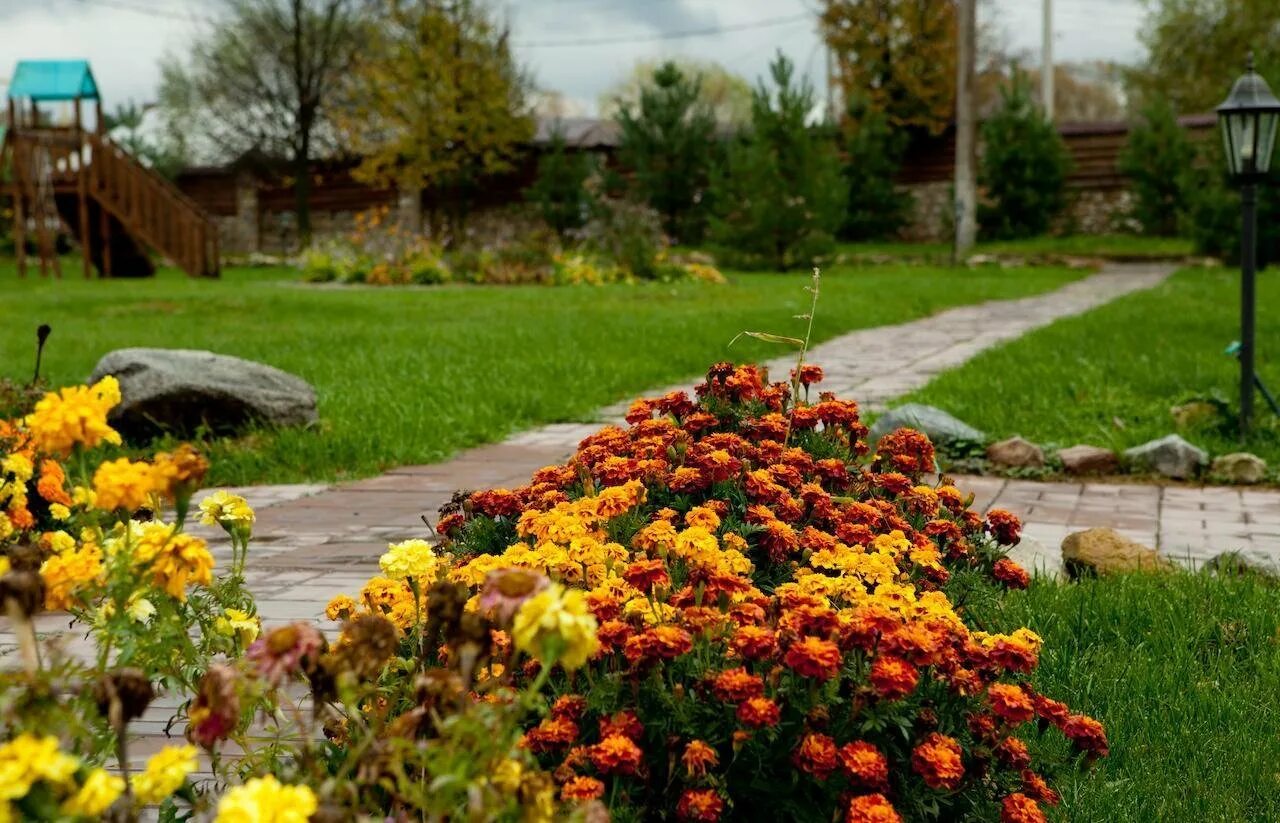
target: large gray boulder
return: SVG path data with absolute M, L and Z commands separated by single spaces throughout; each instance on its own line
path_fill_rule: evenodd
M 1184 479 L 1196 476 L 1208 462 L 1208 453 L 1175 434 L 1171 434 L 1126 450 L 1123 454 L 1126 461 L 1139 468 L 1150 470 L 1169 478 Z
M 969 442 L 984 442 L 987 435 L 939 408 L 917 403 L 908 403 L 888 411 L 879 417 L 872 426 L 869 433 L 869 441 L 873 444 L 885 435 L 899 428 L 911 428 L 926 434 L 934 444 L 962 441 Z
M 295 426 L 315 424 L 318 418 L 314 388 L 299 377 L 261 363 L 202 350 L 131 348 L 112 351 L 99 360 L 90 379 L 91 384 L 109 374 L 118 378 L 123 401 L 110 413 L 109 422 L 128 436 L 145 437 L 162 431 L 189 434 L 203 426 L 216 433 L 232 433 L 252 424 Z

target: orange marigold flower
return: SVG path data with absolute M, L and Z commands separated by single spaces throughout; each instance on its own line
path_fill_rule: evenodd
M 822 368 L 815 364 L 802 364 L 798 370 L 792 369 L 792 378 L 797 380 L 803 386 L 808 386 L 822 381 L 824 377 L 824 373 Z
M 935 460 L 934 448 L 928 437 L 919 431 L 905 428 L 900 428 L 882 437 L 877 445 L 875 463 L 880 466 L 913 475 L 928 472 L 934 468 Z
M 1005 557 L 997 560 L 993 567 L 993 577 L 1010 589 L 1027 589 L 1030 583 L 1029 575 L 1021 566 L 1011 559 Z
M 1064 735 L 1078 748 L 1095 756 L 1107 756 L 1109 752 L 1108 743 L 1103 725 L 1097 720 L 1082 714 L 1075 714 L 1069 716 L 1061 727 Z
M 1019 518 L 1006 510 L 1000 509 L 992 509 L 987 513 L 986 522 L 986 529 L 1000 545 L 1011 546 L 1015 545 L 1020 541 L 1022 524 Z
M 800 770 L 820 780 L 825 780 L 837 766 L 837 748 L 834 740 L 828 735 L 812 732 L 805 735 L 793 755 L 793 761 Z
M 919 677 L 918 669 L 910 663 L 898 657 L 881 654 L 873 662 L 869 676 L 871 685 L 880 697 L 889 700 L 901 699 L 915 690 Z
M 759 660 L 771 657 L 777 652 L 777 643 L 775 634 L 769 629 L 761 626 L 751 625 L 741 626 L 736 630 L 731 641 L 731 648 L 741 657 L 748 660 Z
M 1006 722 L 1012 725 L 1018 725 L 1031 719 L 1035 713 L 1033 704 L 1031 699 L 1021 687 L 1015 684 L 994 683 L 988 689 L 988 700 L 994 713 Z
M 772 727 L 780 721 L 780 709 L 777 703 L 769 698 L 761 697 L 754 697 L 742 702 L 738 707 L 736 714 L 738 720 L 748 727 L 758 728 L 765 727 Z
M 621 735 L 633 740 L 639 741 L 644 732 L 644 728 L 635 712 L 629 709 L 620 711 L 608 718 L 599 718 L 599 730 L 601 739 L 612 735 Z
M 522 744 L 535 753 L 540 753 L 566 746 L 576 740 L 579 734 L 579 729 L 576 723 L 566 717 L 550 717 L 545 719 L 537 726 L 525 733 Z
M 552 717 L 563 717 L 576 721 L 580 719 L 586 708 L 586 699 L 580 695 L 563 695 L 556 700 L 550 710 Z
M 694 823 L 714 823 L 720 819 L 724 809 L 724 801 L 718 792 L 712 789 L 686 789 L 682 794 L 677 805 L 677 819 Z
M 664 625 L 652 628 L 628 639 L 624 647 L 624 654 L 630 662 L 637 663 L 659 659 L 673 659 L 690 651 L 692 647 L 692 636 L 687 630 L 674 626 Z
M 40 471 L 37 486 L 37 491 L 41 498 L 50 504 L 72 505 L 72 499 L 65 489 L 65 474 L 60 464 L 52 460 L 46 459 L 40 462 Z
M 883 794 L 877 793 L 855 797 L 850 801 L 845 817 L 845 823 L 902 823 L 901 817 Z
M 589 758 L 597 770 L 604 774 L 637 774 L 643 763 L 643 752 L 633 740 L 621 734 L 610 734 L 589 749 Z
M 654 587 L 667 585 L 670 580 L 664 561 L 659 559 L 633 561 L 623 572 L 623 579 L 629 584 L 638 590 L 644 592 L 650 592 Z
M 708 770 L 719 765 L 719 759 L 716 750 L 708 744 L 700 740 L 692 740 L 685 748 L 681 760 L 687 775 L 691 778 L 699 778 L 705 776 Z
M 1035 800 L 1021 793 L 1014 793 L 1005 797 L 1001 802 L 1000 823 L 1046 823 L 1047 818 Z
M 1030 753 L 1025 743 L 1020 739 L 1013 737 L 1007 737 L 998 744 L 994 750 L 997 757 L 1008 767 L 1015 770 L 1021 770 L 1030 765 Z
M 561 789 L 561 799 L 567 802 L 580 803 L 600 798 L 605 794 L 605 784 L 597 778 L 585 776 L 575 776 L 564 784 Z
M 964 775 L 963 754 L 960 744 L 954 739 L 934 731 L 926 737 L 924 741 L 915 747 L 912 754 L 912 767 L 930 788 L 950 790 L 957 787 Z
M 846 744 L 840 748 L 838 754 L 841 771 L 853 782 L 863 788 L 883 790 L 888 788 L 889 763 L 885 755 L 873 744 L 863 741 L 854 741 Z
M 1048 785 L 1046 781 L 1038 774 L 1025 768 L 1022 772 L 1022 792 L 1041 803 L 1052 806 L 1057 806 L 1061 801 L 1060 795 Z
M 1037 694 L 1032 694 L 1031 699 L 1036 715 L 1042 719 L 1060 727 L 1065 723 L 1070 715 L 1070 710 L 1066 703 Z
M 758 676 L 750 673 L 740 667 L 723 671 L 714 677 L 711 684 L 712 691 L 720 700 L 737 704 L 752 697 L 757 697 L 763 695 L 764 689 L 764 681 Z
M 824 682 L 831 679 L 837 675 L 841 664 L 841 655 L 839 647 L 834 643 L 820 638 L 809 636 L 796 641 L 788 649 L 784 657 L 784 663 L 801 676 L 814 678 Z

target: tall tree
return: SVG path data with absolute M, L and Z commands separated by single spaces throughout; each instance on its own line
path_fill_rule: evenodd
M 894 127 L 908 126 L 924 128 L 935 134 L 943 130 L 953 116 L 956 81 L 957 16 L 955 0 L 824 0 L 821 21 L 823 37 L 835 56 L 837 81 L 846 100 L 865 95 L 871 107 L 884 113 Z
M 300 243 L 306 244 L 310 236 L 311 163 L 319 148 L 333 148 L 335 141 L 329 125 L 329 108 L 337 91 L 350 72 L 357 47 L 362 44 L 359 0 L 225 0 L 225 11 L 195 43 L 186 62 L 170 59 L 163 67 L 160 99 L 171 120 L 183 120 L 224 152 L 237 155 L 252 150 L 291 162 Z
M 685 73 L 674 62 L 667 62 L 654 71 L 651 82 L 642 87 L 638 101 L 619 110 L 617 119 L 621 132 L 620 161 L 633 175 L 632 182 L 640 197 L 660 214 L 665 233 L 682 242 L 696 243 L 701 240 L 705 227 L 706 212 L 704 197 L 716 156 L 715 121 L 710 109 L 701 98 L 699 79 Z
M 468 198 L 483 177 L 511 169 L 516 156 L 533 134 L 528 79 L 512 58 L 507 27 L 497 20 L 483 0 L 382 0 L 383 20 L 360 53 L 340 120 L 356 151 L 364 158 L 357 175 L 365 180 L 411 188 L 431 187 L 449 192 L 452 235 L 456 236 L 465 217 Z
M 793 65 L 781 52 L 771 66 L 772 89 L 761 82 L 754 94 L 750 131 L 730 147 L 725 165 L 715 175 L 713 198 L 716 211 L 711 223 L 711 239 L 718 250 L 734 263 L 785 270 L 811 265 L 833 250 L 834 236 L 845 213 L 847 196 L 835 143 L 829 129 L 814 128 L 806 122 L 815 105 L 815 92 L 806 78 L 796 83 Z
M 1192 113 L 1209 111 L 1225 98 L 1237 76 L 1243 72 L 1245 55 L 1253 50 L 1260 72 L 1269 77 L 1275 77 L 1280 66 L 1280 41 L 1274 34 L 1280 30 L 1280 4 L 1272 0 L 1149 0 L 1149 19 L 1142 29 L 1142 39 L 1147 49 L 1147 60 L 1129 75 L 1134 97 L 1144 100 L 1154 97 L 1165 97 L 1177 112 Z
M 902 132 L 889 127 L 886 115 L 866 108 L 866 103 L 859 97 L 850 102 L 843 143 L 846 157 L 844 171 L 849 193 L 847 210 L 841 231 L 842 238 L 852 240 L 882 239 L 894 235 L 906 221 L 911 195 L 898 189 L 894 179 L 900 167 L 907 136 Z
M 1196 152 L 1185 130 L 1178 125 L 1174 111 L 1164 99 L 1153 98 L 1144 107 L 1140 118 L 1131 128 L 1127 142 L 1119 157 L 1118 168 L 1130 178 L 1134 199 L 1134 215 L 1147 234 L 1173 236 L 1177 234 L 1191 206 L 1190 175 L 1196 159 Z
M 688 58 L 679 58 L 672 61 L 685 76 L 697 79 L 700 103 L 708 109 L 718 124 L 736 127 L 742 126 L 749 122 L 751 113 L 752 87 L 747 79 L 714 62 Z M 598 102 L 603 117 L 615 117 L 621 109 L 635 106 L 639 101 L 643 90 L 653 84 L 653 77 L 662 64 L 653 60 L 639 60 L 626 76 L 601 95 Z

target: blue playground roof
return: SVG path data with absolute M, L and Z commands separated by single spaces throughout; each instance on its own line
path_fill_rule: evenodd
M 97 86 L 87 60 L 24 60 L 17 64 L 7 93 L 10 99 L 31 99 L 37 101 L 72 100 L 78 98 L 95 100 L 99 98 Z

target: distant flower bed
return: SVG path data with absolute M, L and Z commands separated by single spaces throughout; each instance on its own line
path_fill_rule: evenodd
M 1020 523 L 1005 511 L 977 515 L 957 488 L 925 481 L 936 463 L 927 437 L 901 428 L 869 450 L 856 403 L 810 393 L 822 370 L 805 364 L 789 383 L 770 383 L 757 367 L 717 364 L 693 399 L 679 392 L 632 405 L 627 428 L 608 427 L 586 439 L 568 463 L 539 470 L 527 486 L 457 495 L 436 526 L 443 543 L 410 540 L 390 546 L 358 597 L 338 597 L 324 611 L 341 626 L 334 643 L 307 620 L 263 631 L 242 578 L 256 515 L 241 497 L 216 492 L 196 504 L 203 522 L 223 527 L 231 542 L 225 568 L 205 540 L 183 529 L 208 464 L 187 446 L 144 460 L 94 458 L 96 446 L 120 440 L 105 418 L 120 396 L 113 378 L 47 395 L 22 419 L 0 424 L 0 599 L 20 645 L 21 670 L 0 677 L 0 819 L 123 820 L 158 805 L 162 819 L 267 820 L 718 820 L 724 817 L 815 820 L 990 819 L 1037 822 L 1059 798 L 1048 782 L 1054 769 L 1108 754 L 1102 725 L 1028 686 L 1042 643 L 1028 628 L 1001 635 L 982 631 L 960 604 L 1029 582 L 1001 548 L 1018 542 Z M 176 707 L 170 724 L 189 741 L 164 747 L 126 777 L 108 769 L 126 755 L 133 724 L 161 693 Z M 42 610 L 65 610 L 90 643 L 88 656 L 73 657 L 36 637 L 32 618 Z M 1057 762 L 1034 762 L 1026 741 L 1042 734 L 1064 735 L 1078 753 Z M 206 752 L 215 780 L 193 783 L 199 750 Z
M 725 283 L 723 275 L 710 263 L 687 261 L 672 256 L 658 246 L 642 252 L 642 263 L 636 264 L 582 244 L 565 245 L 550 236 L 531 237 L 521 244 L 494 248 L 446 251 L 422 235 L 407 232 L 394 225 L 387 225 L 383 210 L 359 215 L 356 228 L 349 236 L 319 242 L 300 257 L 299 268 L 307 281 L 379 285 L 434 285 L 448 283 L 578 285 L 690 279 L 715 283 Z

